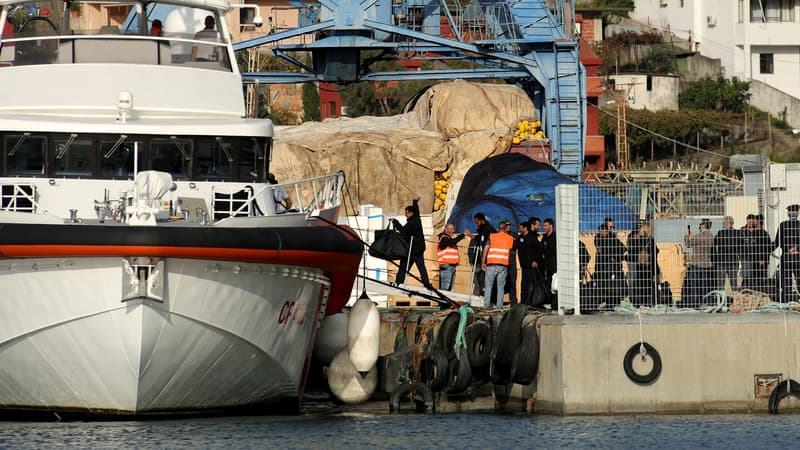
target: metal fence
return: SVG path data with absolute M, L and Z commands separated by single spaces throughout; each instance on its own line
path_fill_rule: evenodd
M 800 206 L 790 206 L 800 202 L 800 183 L 794 183 L 795 173 L 800 176 L 800 166 L 788 165 L 777 170 L 765 170 L 745 188 L 723 183 L 693 183 L 665 185 L 599 184 L 557 190 L 557 203 L 564 203 L 563 198 L 578 197 L 575 206 L 558 210 L 557 228 L 580 230 L 567 235 L 559 235 L 559 248 L 563 250 L 565 260 L 558 260 L 559 273 L 577 266 L 578 277 L 559 279 L 559 300 L 562 305 L 584 312 L 605 311 L 628 307 L 681 308 L 722 311 L 763 307 L 773 302 L 784 303 L 797 301 L 800 278 L 800 222 L 793 220 L 800 212 Z

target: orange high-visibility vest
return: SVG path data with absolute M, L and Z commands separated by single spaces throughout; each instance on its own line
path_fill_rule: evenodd
M 437 254 L 438 263 L 441 267 L 441 265 L 458 265 L 460 262 L 458 250 L 458 246 L 448 246 L 443 249 L 439 248 Z M 442 235 L 439 241 L 440 244 L 445 235 Z
M 514 238 L 503 231 L 490 234 L 490 247 L 487 256 L 487 264 L 499 264 L 508 266 L 509 262 L 510 250 L 512 249 L 514 242 Z

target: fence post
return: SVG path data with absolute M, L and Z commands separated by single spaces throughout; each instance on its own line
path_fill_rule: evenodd
M 580 230 L 579 213 L 579 184 L 569 184 L 556 186 L 556 221 L 555 228 L 557 244 L 557 273 L 558 303 L 560 308 L 565 309 L 573 308 L 576 315 L 580 315 L 580 291 L 579 234 Z

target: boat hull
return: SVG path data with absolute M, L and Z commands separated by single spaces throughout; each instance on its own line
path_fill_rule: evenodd
M 322 270 L 290 265 L 173 258 L 148 261 L 157 268 L 145 276 L 138 270 L 131 271 L 131 258 L 107 257 L 4 259 L 0 263 L 0 403 L 5 410 L 39 410 L 102 414 L 129 414 L 199 412 L 252 408 L 289 399 L 296 402 L 302 392 L 312 341 L 326 305 L 331 283 Z M 131 284 L 146 283 L 148 296 L 131 298 Z

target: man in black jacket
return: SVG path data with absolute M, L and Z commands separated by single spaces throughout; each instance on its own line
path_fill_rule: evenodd
M 419 198 L 415 198 L 412 205 L 405 207 L 406 222 L 405 226 L 401 225 L 396 219 L 392 219 L 393 227 L 409 242 L 410 248 L 410 258 L 404 258 L 400 260 L 398 272 L 395 280 L 396 284 L 403 284 L 405 279 L 407 270 L 410 269 L 411 265 L 416 265 L 420 274 L 420 279 L 425 287 L 431 288 L 424 261 L 425 241 L 421 220 L 419 216 L 419 209 L 418 204 Z
M 471 236 L 468 252 L 469 259 L 473 269 L 473 295 L 483 296 L 484 284 L 484 272 L 482 268 L 483 252 L 484 247 L 489 241 L 489 236 L 496 231 L 487 221 L 485 215 L 479 212 L 475 214 L 474 221 L 477 227 L 477 232 Z
M 730 283 L 731 289 L 735 291 L 739 290 L 738 278 L 740 255 L 743 245 L 740 231 L 734 228 L 734 219 L 730 216 L 726 216 L 723 221 L 723 229 L 719 230 L 714 238 L 713 251 L 712 257 L 717 277 L 717 289 L 724 290 L 727 279 Z
M 775 248 L 781 247 L 782 253 L 780 259 L 780 301 L 784 303 L 788 302 L 796 298 L 796 292 L 792 282 L 794 280 L 800 289 L 800 220 L 797 219 L 800 214 L 800 205 L 795 204 L 789 206 L 787 209 L 789 220 L 783 221 L 779 226 L 773 246 Z
M 557 297 L 551 293 L 551 288 L 553 276 L 557 271 L 557 245 L 553 219 L 547 217 L 544 221 L 544 233 L 540 241 L 541 255 L 540 267 L 545 280 L 545 285 L 550 304 L 553 310 L 557 309 Z
M 538 270 L 538 263 L 540 259 L 539 241 L 537 234 L 531 232 L 530 223 L 526 221 L 518 225 L 518 235 L 516 241 L 517 255 L 521 271 L 521 294 L 520 299 L 522 303 L 530 304 L 531 300 L 530 295 L 534 280 L 534 270 Z

